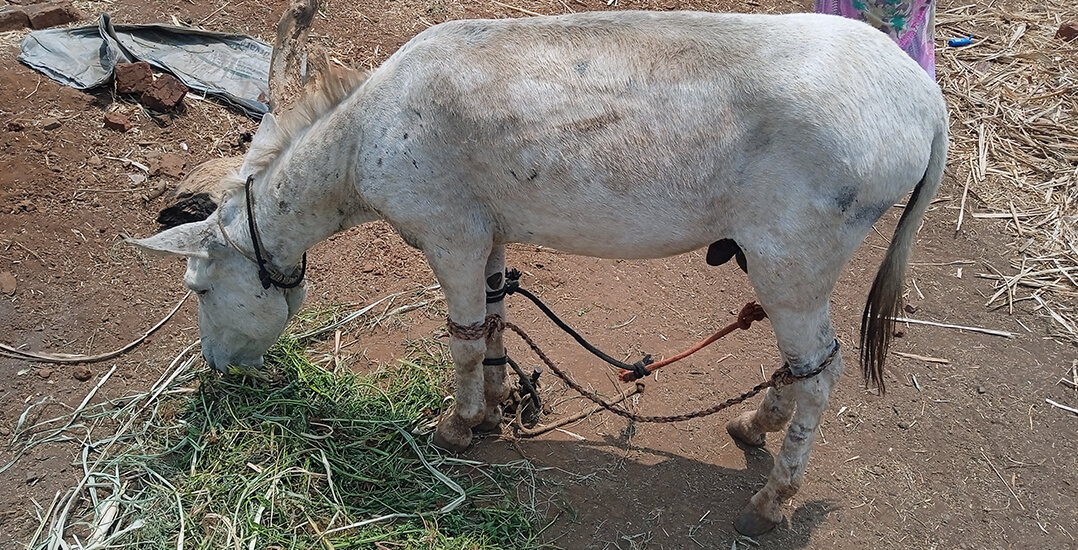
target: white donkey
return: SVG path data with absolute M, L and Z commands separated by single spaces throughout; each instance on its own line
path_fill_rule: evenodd
M 368 76 L 330 80 L 283 116 L 264 118 L 236 182 L 247 190 L 229 197 L 213 217 L 132 242 L 145 248 L 189 257 L 184 283 L 198 294 L 203 353 L 211 366 L 257 365 L 305 298 L 302 282 L 305 251 L 338 231 L 379 218 L 388 221 L 409 244 L 423 251 L 446 296 L 457 389 L 453 409 L 438 424 L 434 442 L 453 451 L 467 448 L 474 429 L 497 428 L 505 389 L 505 366 L 492 364 L 505 353 L 494 316 L 505 316 L 503 303 L 486 304 L 485 294 L 502 286 L 506 242 L 536 243 L 577 254 L 614 258 L 659 258 L 723 242 L 728 256 L 737 250 L 773 327 L 782 356 L 796 375 L 826 366 L 822 373 L 768 393 L 760 407 L 728 424 L 729 433 L 748 444 L 763 445 L 765 433 L 790 426 L 768 482 L 734 522 L 739 531 L 755 536 L 782 521 L 782 505 L 801 485 L 816 427 L 842 369 L 829 312 L 829 296 L 844 264 L 880 215 L 913 191 L 872 288 L 862 321 L 862 363 L 867 377 L 882 387 L 881 373 L 913 236 L 942 178 L 947 147 L 945 102 L 936 84 L 885 35 L 859 22 L 822 15 L 734 15 L 624 11 L 522 19 L 453 21 L 420 33 Z

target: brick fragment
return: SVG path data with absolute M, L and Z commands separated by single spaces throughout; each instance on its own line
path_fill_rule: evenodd
M 121 132 L 126 132 L 132 128 L 132 123 L 126 115 L 118 112 L 111 112 L 104 115 L 104 127 Z
M 186 163 L 184 159 L 176 154 L 168 153 L 164 153 L 150 160 L 149 166 L 151 175 L 164 175 L 176 178 L 182 177 Z
M 138 62 L 134 63 L 121 63 L 116 65 L 114 76 L 117 93 L 134 93 L 141 94 L 147 91 L 153 83 L 153 73 L 150 64 L 146 62 Z
M 21 9 L 29 19 L 31 28 L 35 29 L 43 29 L 78 21 L 83 18 L 81 12 L 68 1 L 53 1 L 44 3 L 25 6 Z
M 149 88 L 141 95 L 141 102 L 147 107 L 156 111 L 163 112 L 171 111 L 181 103 L 188 90 L 175 76 L 165 74 L 158 77 Z

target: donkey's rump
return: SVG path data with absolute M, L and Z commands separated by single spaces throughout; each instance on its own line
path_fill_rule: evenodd
M 835 17 L 802 14 L 782 17 L 693 13 L 618 12 L 531 19 L 456 21 L 429 29 L 404 46 L 368 82 L 366 115 L 386 132 L 366 148 L 365 164 L 388 180 L 383 190 L 365 188 L 365 195 L 384 199 L 376 208 L 390 219 L 407 227 L 412 210 L 395 191 L 399 175 L 421 173 L 430 203 L 456 207 L 455 197 L 468 196 L 495 221 L 499 241 L 539 242 L 582 254 L 625 257 L 663 256 L 698 248 L 768 216 L 829 217 L 836 228 L 850 220 L 862 231 L 924 174 L 936 125 L 910 118 L 938 116 L 943 106 L 933 82 L 887 38 L 864 24 Z M 572 226 L 547 231 L 552 216 Z

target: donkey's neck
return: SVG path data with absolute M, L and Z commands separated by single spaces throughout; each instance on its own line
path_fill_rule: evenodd
M 362 202 L 356 190 L 354 161 L 347 151 L 354 151 L 358 132 L 341 131 L 332 120 L 323 120 L 311 127 L 286 148 L 271 168 L 265 172 L 261 181 L 256 180 L 252 186 L 254 209 L 260 239 L 273 262 L 279 268 L 298 265 L 307 250 L 335 233 L 377 218 Z

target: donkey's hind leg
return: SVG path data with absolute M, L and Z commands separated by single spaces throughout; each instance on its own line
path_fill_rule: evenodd
M 477 431 L 491 433 L 499 430 L 502 419 L 501 403 L 508 397 L 509 389 L 506 383 L 506 369 L 505 362 L 506 352 L 503 342 L 503 331 L 494 331 L 487 339 L 483 370 L 485 413 L 483 421 L 476 427 Z M 494 296 L 488 300 L 486 308 L 487 315 L 496 315 L 505 320 L 506 316 L 504 299 L 495 294 L 505 288 L 505 248 L 502 244 L 493 247 L 487 262 L 485 272 L 485 282 L 488 296 Z
M 792 420 L 765 487 L 755 494 L 735 522 L 735 528 L 744 535 L 754 536 L 767 532 L 783 520 L 782 504 L 794 496 L 802 484 L 814 438 L 834 387 L 841 374 L 842 364 L 840 355 L 836 352 L 830 363 L 823 372 L 785 387 L 776 393 L 774 402 L 770 391 L 761 409 L 777 404 L 777 410 L 757 411 L 749 421 L 739 426 L 735 419 L 732 434 L 751 438 L 771 429 L 795 408 Z M 825 363 L 834 349 L 834 334 L 829 315 L 827 302 L 807 312 L 775 307 L 770 309 L 764 304 L 776 333 L 782 355 L 794 374 L 806 373 Z
M 726 429 L 729 435 L 743 444 L 755 447 L 761 447 L 766 443 L 766 433 L 780 431 L 790 420 L 794 412 L 793 389 L 780 389 L 770 388 L 765 395 L 764 400 L 755 411 L 747 411 L 726 424 Z

